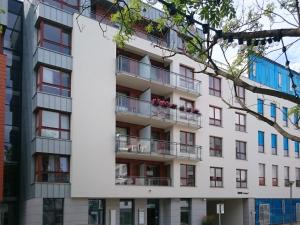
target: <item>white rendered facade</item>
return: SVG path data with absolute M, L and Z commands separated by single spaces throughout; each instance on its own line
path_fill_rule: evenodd
M 283 138 L 272 128 L 250 115 L 246 115 L 246 132 L 235 131 L 236 110 L 229 109 L 222 99 L 235 103 L 232 83 L 221 78 L 221 86 L 222 98 L 213 96 L 209 94 L 209 77 L 204 74 L 194 73 L 194 79 L 201 81 L 201 95 L 197 95 L 187 91 L 134 77 L 129 74 L 117 75 L 116 63 L 117 59 L 117 47 L 112 37 L 117 33 L 117 28 L 108 25 L 104 36 L 100 30 L 98 21 L 82 15 L 77 20 L 77 14 L 73 14 L 72 26 L 72 48 L 71 53 L 72 59 L 71 74 L 71 95 L 72 107 L 70 111 L 70 172 L 70 181 L 67 189 L 64 185 L 64 194 L 48 190 L 62 187 L 54 186 L 45 188 L 41 187 L 41 194 L 37 194 L 37 186 L 33 194 L 25 194 L 22 216 L 24 224 L 42 224 L 42 212 L 43 198 L 64 198 L 64 224 L 88 224 L 88 199 L 106 199 L 105 224 L 120 224 L 119 213 L 119 199 L 134 199 L 134 224 L 147 224 L 147 199 L 160 199 L 160 224 L 180 225 L 180 213 L 179 198 L 191 199 L 191 207 L 190 224 L 194 225 L 199 224 L 206 214 L 214 214 L 215 203 L 225 202 L 224 224 L 254 225 L 254 199 L 265 198 L 290 198 L 289 188 L 284 186 L 284 167 L 288 166 L 290 170 L 290 180 L 296 180 L 295 169 L 300 166 L 300 159 L 295 157 L 294 142 L 289 140 L 289 157 L 283 155 Z M 116 124 L 118 120 L 125 122 L 136 123 L 145 127 L 149 126 L 161 127 L 170 133 L 170 141 L 180 143 L 180 131 L 195 133 L 195 145 L 201 146 L 201 160 L 182 157 L 167 158 L 146 156 L 135 154 L 128 155 L 128 159 L 159 161 L 169 165 L 171 181 L 170 186 L 120 185 L 115 185 L 115 178 L 116 160 L 119 156 L 116 152 Z M 201 128 L 192 127 L 183 123 L 175 123 L 171 124 L 165 120 L 148 118 L 123 114 L 116 112 L 116 101 L 117 85 L 126 86 L 146 93 L 146 99 L 151 100 L 150 94 L 164 93 L 164 97 L 169 98 L 171 103 L 180 105 L 180 98 L 194 101 L 195 107 L 201 111 Z M 126 51 L 148 57 L 159 62 L 161 57 L 167 54 L 158 48 L 154 48 L 150 41 L 135 36 L 125 47 Z M 246 91 L 246 105 L 257 111 L 257 98 L 264 99 L 264 115 L 270 116 L 270 102 L 276 102 L 277 108 L 285 107 L 289 108 L 295 105 L 284 100 L 255 94 Z M 180 65 L 184 65 L 197 71 L 201 69 L 200 65 L 194 61 L 182 55 L 177 55 L 166 60 L 171 72 L 180 73 Z M 180 185 L 180 164 L 195 165 L 195 185 L 191 187 L 184 187 Z M 218 167 L 223 169 L 223 187 L 210 187 L 210 167 Z M 209 146 L 210 136 L 222 137 L 222 157 L 210 156 Z M 221 126 L 209 125 L 209 106 L 216 106 L 222 109 Z M 236 188 L 236 169 L 247 170 L 247 188 Z M 236 141 L 246 142 L 246 160 L 236 159 Z M 259 186 L 259 163 L 265 164 L 265 186 Z M 264 153 L 258 153 L 258 131 L 264 131 Z M 277 134 L 277 155 L 271 155 L 271 133 Z M 278 165 L 278 186 L 272 186 L 272 165 Z M 34 178 L 34 166 L 26 166 L 31 186 L 37 183 Z M 138 220 L 139 210 L 145 210 L 145 223 L 140 223 Z M 300 198 L 300 187 L 293 187 L 293 198 Z M 283 124 L 281 111 L 277 109 L 277 120 L 279 124 Z M 288 131 L 299 136 L 299 131 L 293 128 L 290 123 Z M 34 114 L 28 129 L 34 129 Z M 32 85 L 32 97 L 36 92 L 36 88 L 31 83 L 28 87 Z M 32 68 L 29 76 L 35 76 Z

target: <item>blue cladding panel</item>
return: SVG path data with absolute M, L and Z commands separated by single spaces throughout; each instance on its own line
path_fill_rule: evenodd
M 289 149 L 288 138 L 287 137 L 283 137 L 283 140 L 284 150 L 288 150 Z
M 295 152 L 299 152 L 299 142 L 295 141 L 294 143 L 295 145 Z
M 271 138 L 272 148 L 277 148 L 277 135 L 275 134 L 271 134 Z
M 271 103 L 270 107 L 271 105 L 270 110 L 270 114 L 272 118 L 276 118 L 276 104 L 272 103 Z
M 260 146 L 264 146 L 264 132 L 262 131 L 258 131 L 258 145 Z
M 282 110 L 282 114 L 283 118 L 282 116 L 283 121 L 287 121 L 288 117 L 288 109 L 285 107 L 283 107 Z
M 254 56 L 250 56 L 249 59 L 252 63 L 250 67 L 249 74 L 249 78 L 254 81 L 280 91 L 291 94 L 295 94 L 293 89 L 291 89 L 291 81 L 288 75 L 288 71 L 285 67 L 266 58 L 262 57 Z M 295 72 L 294 73 L 294 79 L 295 83 L 297 86 L 297 91 L 299 95 L 300 93 L 300 74 Z M 280 73 L 281 75 L 278 74 Z
M 257 112 L 262 115 L 264 114 L 264 101 L 261 99 L 257 99 Z
M 262 204 L 269 204 L 270 208 L 270 223 L 271 225 L 280 224 L 286 224 L 292 222 L 296 222 L 296 203 L 300 203 L 300 199 L 291 199 L 293 200 L 287 199 L 256 199 L 255 202 L 255 212 L 256 210 L 255 217 L 255 224 L 257 225 L 261 225 L 259 222 L 259 205 Z

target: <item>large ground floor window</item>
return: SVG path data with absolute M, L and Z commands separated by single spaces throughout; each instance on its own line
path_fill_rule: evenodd
M 190 221 L 191 215 L 190 215 L 191 213 L 191 208 L 190 203 L 191 205 L 190 199 L 181 199 L 180 202 L 180 225 L 188 225 L 192 224 L 190 223 L 191 219 Z
M 121 199 L 120 202 L 120 225 L 134 225 L 134 207 L 133 200 L 123 199 Z
M 91 199 L 88 201 L 89 205 L 89 211 L 88 224 L 95 224 L 104 225 L 105 223 L 105 200 L 101 199 Z

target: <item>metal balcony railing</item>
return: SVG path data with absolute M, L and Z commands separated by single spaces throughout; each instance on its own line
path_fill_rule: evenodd
M 116 138 L 116 152 L 120 152 L 120 153 L 124 152 L 140 154 L 158 155 L 165 156 L 170 156 L 190 158 L 192 159 L 201 160 L 201 146 L 191 146 L 174 142 L 170 142 L 162 140 L 149 139 L 123 135 L 118 135 L 117 133 Z
M 193 92 L 199 94 L 200 94 L 200 90 L 201 82 L 195 79 L 190 78 L 155 66 L 143 63 L 139 61 L 120 55 L 117 59 L 117 71 L 120 73 L 124 73 L 136 76 L 141 78 L 160 83 L 160 84 L 170 86 L 174 88 L 179 88 L 189 92 Z
M 171 186 L 171 178 L 167 177 L 150 177 L 132 176 L 117 176 L 115 179 L 115 184 L 120 185 L 127 185 L 146 186 Z
M 155 119 L 167 120 L 176 123 L 184 124 L 190 126 L 198 128 L 202 127 L 201 126 L 201 115 L 192 112 L 180 111 L 179 109 L 175 109 L 167 107 L 153 105 L 151 102 L 138 99 L 129 97 L 124 95 L 117 94 L 116 99 L 116 112 L 124 112 L 143 116 Z

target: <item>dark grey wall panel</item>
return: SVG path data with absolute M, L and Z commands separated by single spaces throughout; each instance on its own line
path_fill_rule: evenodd
M 68 27 L 72 27 L 73 25 L 73 16 L 72 14 L 62 10 L 53 6 L 51 6 L 45 3 L 39 2 L 36 7 L 35 10 L 35 19 L 34 23 L 35 23 L 40 19 L 38 18 L 43 18 L 54 22 L 59 23 L 63 25 Z
M 36 153 L 37 152 L 43 153 L 62 154 L 67 155 L 71 155 L 71 142 L 70 140 L 66 140 L 56 139 L 44 137 L 35 137 L 33 141 L 32 142 L 32 154 Z
M 49 109 L 56 110 L 64 112 L 71 112 L 72 105 L 72 101 L 71 98 L 62 96 L 54 95 L 46 93 L 40 92 L 38 92 L 34 95 L 33 100 L 33 110 L 37 108 L 38 107 Z
M 39 63 L 41 63 L 52 66 L 57 67 L 63 68 L 67 70 L 72 70 L 72 56 L 63 54 L 58 52 L 47 49 L 41 47 L 37 47 L 36 51 L 34 52 L 33 59 L 33 67 L 34 67 Z

